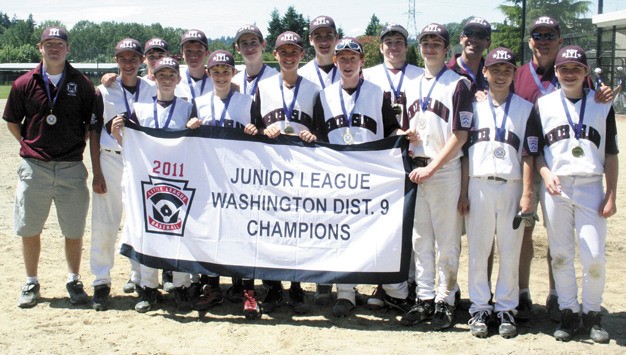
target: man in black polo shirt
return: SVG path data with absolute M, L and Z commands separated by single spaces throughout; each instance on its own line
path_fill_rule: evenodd
M 19 180 L 16 192 L 14 223 L 15 233 L 22 238 L 23 254 L 27 279 L 18 300 L 18 307 L 28 308 L 36 305 L 40 287 L 37 277 L 38 265 L 41 246 L 40 236 L 49 212 L 52 201 L 54 201 L 61 230 L 65 238 L 65 251 L 68 269 L 67 288 L 72 305 L 88 302 L 79 273 L 82 251 L 82 241 L 89 202 L 89 196 L 86 183 L 87 171 L 82 161 L 88 127 L 96 121 L 91 112 L 94 96 L 94 89 L 92 83 L 66 61 L 69 48 L 67 32 L 60 27 L 50 27 L 43 30 L 38 46 L 43 62 L 34 69 L 18 78 L 14 83 L 8 98 L 3 117 L 10 132 L 19 141 L 22 160 L 18 169 Z

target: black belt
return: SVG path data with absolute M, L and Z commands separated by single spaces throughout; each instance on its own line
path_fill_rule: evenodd
M 487 180 L 490 180 L 502 182 L 507 182 L 507 180 L 506 179 L 495 176 L 489 176 L 488 175 Z
M 105 151 L 116 154 L 121 155 L 121 151 L 114 150 L 108 149 L 102 149 Z
M 425 167 L 429 164 L 431 160 L 430 158 L 422 157 L 414 157 L 412 158 L 414 166 L 415 167 Z

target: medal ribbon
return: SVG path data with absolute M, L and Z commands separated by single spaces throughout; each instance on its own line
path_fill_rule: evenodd
M 192 97 L 192 100 L 195 100 L 196 96 L 194 88 L 194 83 L 189 71 L 188 69 L 186 73 L 188 85 L 190 89 Z M 202 82 L 200 91 L 200 95 L 202 95 L 206 83 L 207 77 L 206 72 L 202 78 Z
M 407 63 L 405 63 L 401 70 L 400 78 L 397 89 L 396 86 L 395 88 L 393 82 L 389 73 L 389 69 L 383 64 L 384 70 L 385 68 L 385 73 L 389 83 L 390 87 L 393 92 L 395 96 L 395 100 L 399 100 L 401 96 L 401 89 L 405 75 L 405 70 L 407 66 Z
M 285 121 L 288 123 L 294 110 L 294 109 L 298 94 L 301 81 L 302 81 L 302 77 L 298 76 L 293 94 L 293 98 L 288 108 L 285 101 L 282 74 L 279 74 L 278 77 L 283 105 L 283 110 L 285 117 Z
M 163 128 L 168 128 L 170 122 L 173 116 L 176 104 L 176 97 L 174 97 L 174 99 L 171 105 L 169 114 L 167 119 Z M 159 122 L 157 112 L 157 96 L 153 96 L 153 100 L 154 118 L 155 128 L 159 129 Z
M 459 59 L 462 67 L 465 71 L 470 77 L 474 84 L 478 86 L 477 77 L 469 67 L 463 60 L 460 56 Z
M 253 84 L 252 88 L 250 93 L 248 93 L 247 88 L 247 69 L 244 69 L 244 74 L 243 83 L 244 89 L 243 87 L 244 94 L 253 95 L 255 95 L 257 87 L 258 87 L 258 82 L 261 78 L 266 68 L 266 64 L 263 64 L 262 68 L 254 80 L 252 80 Z
M 353 105 L 349 114 L 349 116 L 347 112 L 343 96 L 342 87 L 343 86 L 339 85 L 339 94 L 342 111 L 348 127 L 352 127 L 352 118 L 354 111 L 356 107 L 357 101 L 359 97 L 361 88 L 362 87 L 363 79 L 360 79 L 355 93 L 355 97 L 353 101 Z
M 422 99 L 421 105 L 420 106 L 421 112 L 425 112 L 428 106 L 432 92 L 442 74 L 448 69 L 444 66 L 441 70 L 437 75 L 428 93 L 426 98 L 423 99 L 422 92 L 422 84 L 425 74 L 423 74 L 420 80 L 419 95 L 420 99 Z
M 497 122 L 497 116 L 495 108 L 491 94 L 488 95 L 489 104 L 493 117 L 494 121 L 494 125 L 496 132 L 496 141 L 500 142 L 504 142 L 504 138 L 506 130 L 505 125 L 506 127 L 506 122 L 508 118 L 508 113 L 513 93 L 509 93 L 509 94 L 506 100 L 502 122 L 500 127 L 498 129 Z
M 118 81 L 123 93 L 125 106 L 126 106 L 126 113 L 127 111 L 129 118 L 132 113 L 131 107 L 130 106 L 128 102 L 127 94 L 127 90 L 123 86 L 121 78 L 118 78 Z M 134 96 L 134 102 L 137 102 L 139 97 L 140 87 L 141 80 L 138 79 Z
M 551 81 L 547 88 L 545 87 L 539 78 L 537 73 L 534 67 L 532 62 L 529 64 L 531 76 L 532 76 L 536 84 L 536 85 L 542 94 L 542 95 L 546 95 L 551 92 L 552 92 L 555 87 L 556 87 L 556 83 L 558 80 L 555 76 Z
M 322 77 L 320 68 L 319 67 L 316 61 L 314 59 L 314 64 L 318 78 L 320 82 L 322 89 L 325 89 L 325 83 Z M 331 84 L 333 83 L 336 75 L 337 69 L 337 68 L 335 65 L 332 70 Z
M 41 69 L 44 82 L 46 90 L 50 111 L 50 114 L 52 114 L 55 105 L 58 98 L 60 91 L 61 93 L 63 82 L 64 84 L 65 76 L 66 72 L 63 69 L 62 75 L 56 87 L 57 91 L 53 99 L 51 96 L 51 94 L 49 86 L 49 78 L 43 65 L 42 63 Z
M 223 110 L 220 117 L 219 124 L 222 127 L 224 127 L 224 123 L 227 110 L 232 96 L 234 91 L 230 90 L 225 101 Z M 212 125 L 215 126 L 217 125 L 215 113 L 214 100 L 214 92 L 215 91 L 211 92 L 211 109 L 212 121 Z
M 570 126 L 575 133 L 575 137 L 578 141 L 580 139 L 583 125 L 584 117 L 586 106 L 586 100 L 587 96 L 584 91 L 582 99 L 580 112 L 579 117 L 578 124 L 574 124 L 566 102 L 566 98 L 561 90 L 561 101 L 567 117 Z

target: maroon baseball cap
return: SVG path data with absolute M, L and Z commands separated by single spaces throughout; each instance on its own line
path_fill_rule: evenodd
M 529 30 L 529 33 L 531 33 L 536 29 L 540 27 L 545 27 L 549 28 L 553 30 L 559 35 L 560 35 L 560 26 L 559 22 L 555 19 L 551 17 L 546 16 L 542 16 L 532 21 L 531 26 Z
M 405 39 L 405 41 L 408 37 L 408 31 L 402 26 L 398 24 L 389 24 L 383 28 L 380 34 L 380 39 L 382 40 L 384 36 L 392 32 L 397 32 L 401 34 Z
M 277 37 L 275 45 L 275 49 L 277 49 L 281 46 L 290 44 L 302 48 L 303 43 L 301 37 L 296 33 L 291 31 L 287 31 L 282 33 Z
M 235 63 L 233 55 L 229 51 L 223 50 L 217 50 L 210 54 L 208 61 L 207 68 L 211 69 L 210 68 L 217 65 L 226 65 L 230 66 L 234 68 L 235 67 Z
M 364 53 L 362 45 L 356 38 L 350 37 L 344 37 L 336 44 L 334 52 L 337 54 L 342 51 L 347 50 L 349 50 L 355 52 L 359 54 L 363 54 Z
M 464 24 L 463 30 L 467 29 L 471 29 L 485 32 L 487 35 L 487 37 L 491 37 L 492 28 L 491 27 L 490 23 L 483 18 L 479 17 L 473 17 Z
M 145 43 L 144 48 L 144 53 L 147 53 L 149 50 L 156 49 L 169 53 L 168 44 L 166 41 L 160 38 L 152 38 Z
M 181 36 L 181 40 L 180 44 L 182 49 L 184 43 L 195 41 L 202 43 L 204 45 L 205 49 L 208 49 L 208 40 L 204 32 L 200 30 L 194 29 L 187 31 Z
M 555 63 L 555 67 L 570 63 L 577 63 L 583 65 L 584 67 L 588 68 L 587 60 L 585 51 L 581 47 L 573 45 L 569 45 L 561 48 L 557 55 Z
M 418 43 L 425 36 L 430 35 L 434 35 L 441 38 L 446 46 L 450 43 L 449 38 L 449 34 L 447 30 L 443 25 L 436 23 L 431 23 L 423 28 L 418 37 Z
M 238 42 L 241 36 L 248 33 L 253 34 L 257 36 L 262 43 L 264 39 L 262 34 L 259 28 L 255 25 L 244 25 L 237 30 L 234 40 L 235 43 L 239 43 Z
M 488 67 L 495 64 L 504 63 L 512 65 L 514 67 L 516 67 L 516 61 L 514 53 L 510 49 L 503 47 L 498 47 L 489 52 L 485 58 L 484 67 Z
M 179 70 L 179 63 L 174 58 L 170 57 L 166 57 L 159 59 L 154 69 L 154 74 L 156 74 L 159 70 L 167 68 L 169 68 L 175 70 L 178 74 Z
M 137 40 L 130 38 L 125 38 L 120 41 L 116 44 L 115 51 L 115 56 L 119 55 L 120 53 L 129 51 L 138 54 L 139 56 L 143 56 L 143 50 L 140 44 Z
M 327 28 L 331 29 L 336 32 L 336 26 L 334 21 L 331 17 L 322 15 L 315 18 L 310 22 L 309 29 L 309 33 L 311 34 L 316 30 L 320 28 Z
M 41 36 L 40 43 L 43 43 L 44 41 L 56 39 L 62 40 L 66 42 L 68 42 L 68 35 L 66 30 L 60 27 L 46 27 L 42 32 Z

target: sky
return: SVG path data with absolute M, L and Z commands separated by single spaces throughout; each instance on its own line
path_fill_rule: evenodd
M 256 23 L 265 35 L 272 10 L 277 8 L 282 17 L 289 5 L 294 5 L 296 11 L 311 19 L 319 15 L 331 16 L 339 27 L 343 29 L 346 36 L 362 35 L 374 12 L 382 23 L 397 23 L 407 27 L 408 19 L 409 0 L 316 0 L 312 1 L 254 0 L 219 2 L 208 0 L 186 0 L 177 2 L 157 0 L 147 1 L 112 0 L 106 1 L 85 0 L 72 1 L 26 0 L 28 1 L 12 1 L 10 6 L 0 5 L 0 11 L 24 20 L 31 14 L 37 23 L 49 20 L 59 20 L 69 28 L 83 19 L 97 23 L 106 21 L 125 22 L 135 22 L 145 24 L 159 23 L 164 27 L 202 30 L 211 38 L 218 38 L 224 36 L 233 36 L 238 28 L 245 24 Z M 418 31 L 431 22 L 443 23 L 458 22 L 470 16 L 480 16 L 491 22 L 502 22 L 505 18 L 496 8 L 503 0 L 434 0 L 415 0 L 415 11 L 416 27 Z M 604 12 L 626 9 L 621 0 L 604 0 Z M 597 0 L 593 0 L 592 13 L 597 13 Z M 0 3 L 6 3 L 10 0 L 1 0 Z M 480 10 L 474 5 L 480 4 Z

